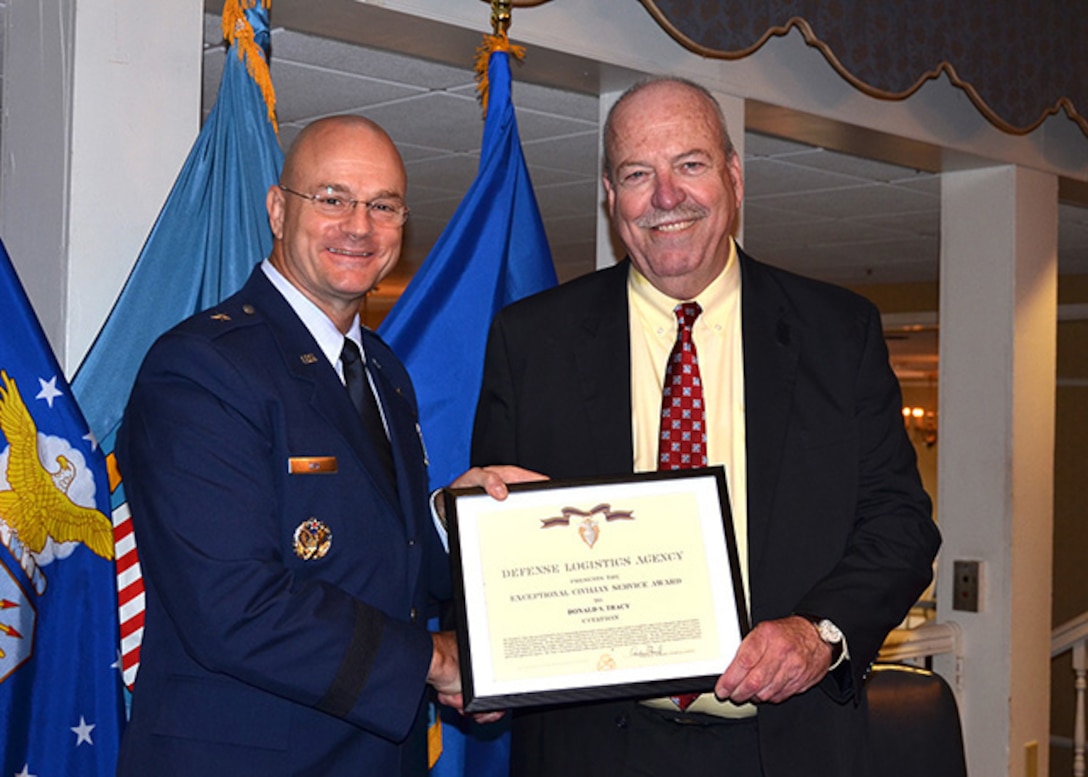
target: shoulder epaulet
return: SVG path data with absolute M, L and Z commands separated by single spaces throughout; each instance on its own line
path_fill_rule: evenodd
M 263 320 L 256 306 L 232 296 L 221 303 L 196 314 L 181 325 L 183 329 L 210 337 L 216 337 L 234 330 L 253 325 Z

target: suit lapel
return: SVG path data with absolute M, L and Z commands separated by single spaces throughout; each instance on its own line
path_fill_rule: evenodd
M 376 489 L 394 507 L 400 506 L 394 486 L 385 476 L 372 445 L 344 387 L 318 347 L 312 336 L 287 302 L 258 267 L 247 283 L 244 292 L 264 314 L 278 344 L 288 372 L 302 385 L 312 411 L 321 417 L 347 441 Z
M 801 333 L 795 322 L 791 304 L 778 285 L 758 263 L 741 253 L 742 335 L 743 339 L 747 450 L 748 534 L 750 570 L 756 571 L 765 546 L 770 528 L 771 508 L 782 462 L 783 448 L 795 385 L 801 344 Z
M 390 498 L 398 501 L 409 524 L 409 536 L 413 536 L 415 529 L 416 512 L 412 507 L 418 503 L 420 494 L 426 494 L 428 489 L 427 476 L 421 453 L 422 441 L 416 414 L 410 396 L 410 390 L 401 386 L 395 375 L 401 371 L 391 369 L 391 365 L 385 364 L 385 358 L 393 358 L 379 338 L 368 330 L 362 329 L 362 338 L 367 354 L 368 363 L 388 427 L 398 487 L 396 492 L 389 491 Z M 371 446 L 367 446 L 372 459 L 376 462 Z
M 404 518 L 406 537 L 415 538 L 428 529 L 425 524 L 431 519 L 425 508 L 428 483 L 421 435 L 411 387 L 401 382 L 409 380 L 388 348 L 373 332 L 363 328 L 362 339 L 374 385 L 387 423 L 397 483 L 392 485 L 381 472 L 376 479 L 382 480 L 383 493 L 399 508 L 396 512 Z M 422 543 L 415 543 L 407 555 L 407 581 L 418 581 L 420 566 L 423 560 Z M 367 446 L 374 460 L 372 446 Z
M 601 281 L 598 292 L 576 320 L 572 351 L 576 367 L 578 383 L 587 412 L 589 424 L 587 441 L 597 458 L 599 474 L 614 474 L 631 472 L 633 468 L 633 451 L 631 433 L 630 343 L 626 282 L 627 261 L 598 273 Z M 585 430 L 575 430 L 576 439 L 586 437 Z

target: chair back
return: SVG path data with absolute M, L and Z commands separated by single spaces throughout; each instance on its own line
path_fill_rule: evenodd
M 865 686 L 869 710 L 869 727 L 867 741 L 869 773 L 874 777 L 967 777 L 961 724 L 956 699 L 948 683 L 939 675 L 927 670 L 903 665 L 878 663 L 874 665 Z

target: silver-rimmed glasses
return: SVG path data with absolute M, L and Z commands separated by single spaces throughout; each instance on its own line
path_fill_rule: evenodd
M 319 194 L 306 194 L 292 189 L 280 183 L 279 188 L 286 192 L 310 201 L 319 213 L 335 219 L 345 217 L 352 213 L 356 206 L 363 206 L 375 223 L 390 226 L 401 226 L 406 222 L 410 210 L 399 198 L 381 197 L 369 201 L 353 199 L 334 192 L 327 192 Z

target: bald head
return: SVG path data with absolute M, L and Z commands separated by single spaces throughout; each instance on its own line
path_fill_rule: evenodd
M 690 80 L 671 76 L 661 76 L 643 80 L 629 87 L 612 106 L 605 121 L 603 136 L 603 174 L 608 180 L 612 180 L 617 117 L 623 114 L 632 104 L 648 98 L 653 98 L 663 93 L 702 104 L 712 121 L 716 122 L 716 130 L 720 136 L 720 143 L 727 159 L 733 156 L 735 150 L 727 129 L 725 118 L 720 105 L 710 92 L 704 87 Z
M 396 146 L 386 132 L 376 123 L 364 117 L 352 115 L 338 115 L 317 120 L 304 127 L 291 144 L 285 156 L 281 180 L 286 183 L 295 181 L 301 172 L 311 167 L 331 141 L 343 141 L 360 144 L 362 148 L 372 149 L 375 154 L 388 154 L 394 156 L 403 173 L 403 164 Z

